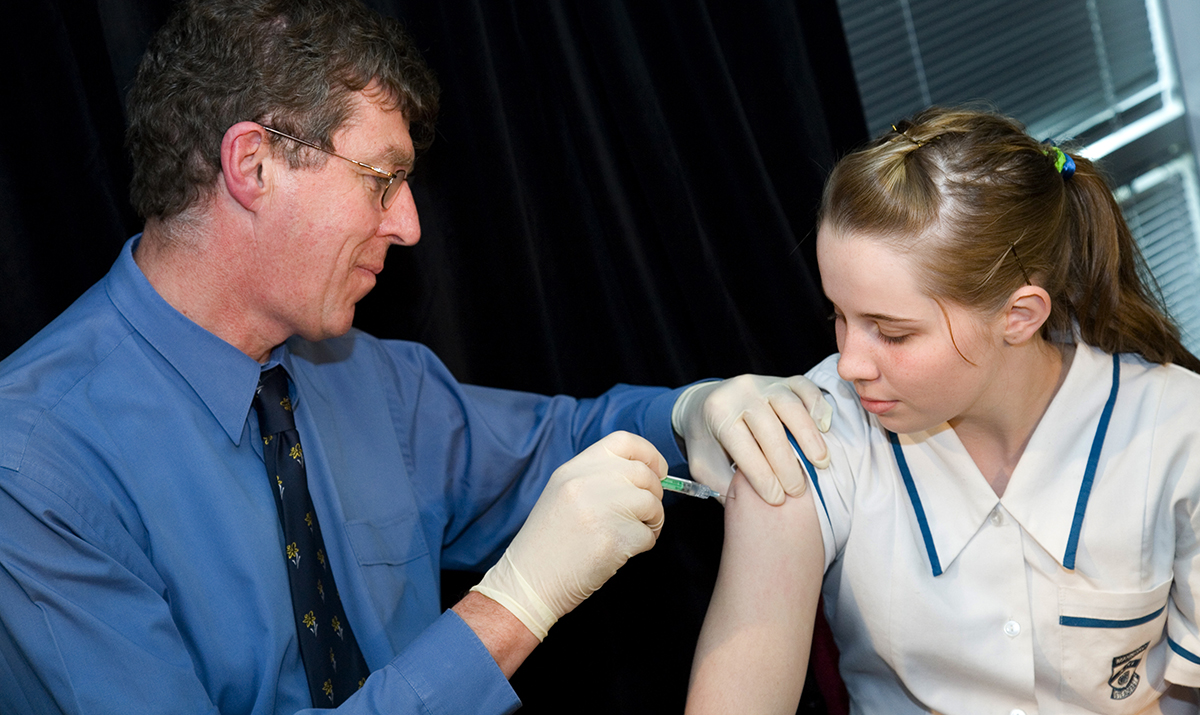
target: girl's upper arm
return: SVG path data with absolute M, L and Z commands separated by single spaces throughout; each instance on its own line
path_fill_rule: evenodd
M 743 476 L 737 474 L 726 503 L 725 538 L 718 578 L 698 643 L 689 686 L 688 713 L 727 712 L 794 713 L 802 691 L 825 561 L 822 537 L 812 489 L 776 508 L 760 500 Z

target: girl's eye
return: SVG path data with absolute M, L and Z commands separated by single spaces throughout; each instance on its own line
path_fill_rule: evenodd
M 900 344 L 906 341 L 910 336 L 910 334 L 906 334 L 894 336 L 885 334 L 881 332 L 879 335 L 884 342 L 891 344 Z

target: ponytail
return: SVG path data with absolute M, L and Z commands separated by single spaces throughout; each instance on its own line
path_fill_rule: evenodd
M 1066 182 L 1067 224 L 1073 251 L 1065 296 L 1084 342 L 1111 353 L 1134 352 L 1152 362 L 1177 364 L 1200 373 L 1200 361 L 1182 345 L 1178 328 L 1168 319 L 1161 303 L 1142 281 L 1142 275 L 1150 276 L 1143 257 L 1109 187 L 1092 162 L 1076 156 L 1076 173 Z

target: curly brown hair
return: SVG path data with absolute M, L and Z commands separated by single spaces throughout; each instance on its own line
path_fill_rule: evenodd
M 351 96 L 374 82 L 408 121 L 416 148 L 426 148 L 432 140 L 439 93 L 438 83 L 398 21 L 375 13 L 354 0 L 186 0 L 149 43 L 128 98 L 126 143 L 133 160 L 131 202 L 142 218 L 170 219 L 207 198 L 217 183 L 222 137 L 230 126 L 244 120 L 264 122 L 332 150 L 331 136 L 348 120 Z M 294 147 L 284 147 L 292 166 L 302 166 L 305 155 Z

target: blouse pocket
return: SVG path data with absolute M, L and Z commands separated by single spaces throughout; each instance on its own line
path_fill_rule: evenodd
M 1161 643 L 1164 637 L 1171 580 L 1149 591 L 1125 593 L 1066 588 L 1059 588 L 1059 625 L 1062 648 L 1060 696 L 1064 701 L 1084 705 L 1098 713 L 1138 713 L 1159 697 L 1166 687 L 1163 678 L 1165 661 Z

